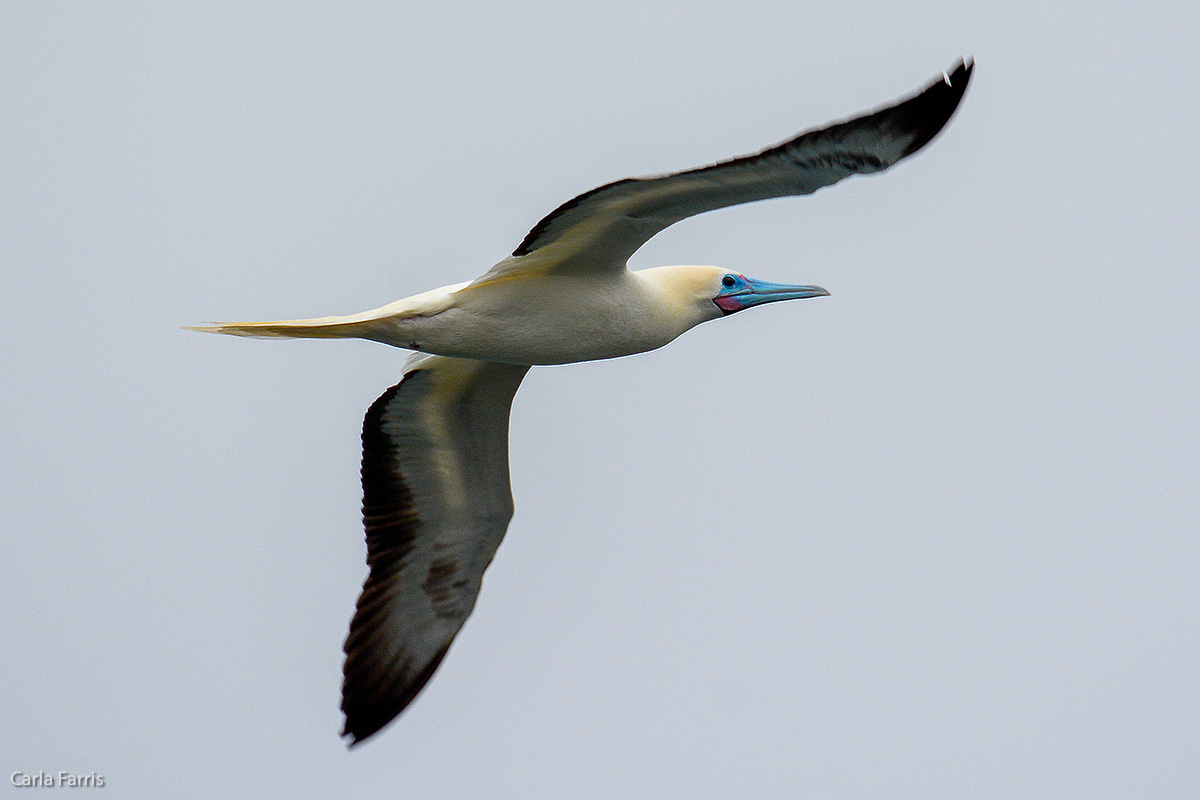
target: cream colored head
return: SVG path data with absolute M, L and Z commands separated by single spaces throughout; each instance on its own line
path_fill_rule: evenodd
M 782 300 L 801 299 L 828 295 L 829 291 L 817 286 L 772 283 L 749 278 L 742 274 L 714 266 L 679 265 L 654 268 L 640 271 L 638 275 L 647 279 L 660 288 L 665 300 L 673 305 L 676 313 L 689 322 L 688 327 L 737 312 L 749 307 Z

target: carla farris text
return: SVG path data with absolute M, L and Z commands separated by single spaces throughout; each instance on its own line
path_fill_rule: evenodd
M 84 774 L 78 774 L 62 771 L 55 774 L 41 771 L 31 773 L 16 771 L 10 774 L 11 784 L 16 787 L 28 788 L 35 787 L 66 787 L 79 788 L 83 787 L 98 788 L 106 786 L 104 776 L 95 772 Z

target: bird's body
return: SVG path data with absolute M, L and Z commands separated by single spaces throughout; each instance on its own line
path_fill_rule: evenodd
M 973 65 L 962 64 L 909 99 L 863 116 L 806 133 L 757 154 L 671 175 L 618 181 L 587 192 L 560 206 L 533 228 L 514 252 L 476 280 L 428 291 L 361 314 L 317 319 L 210 325 L 200 330 L 266 338 L 361 338 L 418 351 L 405 365 L 404 378 L 371 405 L 363 424 L 363 511 L 370 569 L 347 640 L 342 707 L 352 745 L 372 735 L 402 711 L 428 681 L 473 608 L 485 570 L 500 543 L 513 512 L 508 474 L 507 437 L 509 409 L 518 386 L 531 365 L 562 364 L 630 355 L 662 347 L 695 325 L 760 304 L 829 294 L 821 287 L 769 283 L 713 266 L 669 266 L 630 272 L 625 262 L 645 241 L 674 222 L 705 211 L 767 198 L 807 194 L 854 174 L 879 172 L 924 146 L 947 122 L 964 94 Z
M 455 319 L 446 321 L 456 330 L 443 337 L 431 333 L 428 352 L 530 365 L 560 364 L 617 357 L 651 350 L 663 346 L 705 318 L 700 312 L 711 312 L 710 319 L 721 315 L 710 303 L 708 309 L 678 302 L 671 290 L 684 274 L 669 267 L 634 272 L 627 270 L 595 276 L 574 273 L 504 277 L 467 286 L 456 293 Z M 721 270 L 712 266 L 706 270 L 715 286 Z
M 405 299 L 368 312 L 342 317 L 219 326 L 220 332 L 262 337 L 361 338 L 436 355 L 530 365 L 562 364 L 624 356 L 659 348 L 695 325 L 723 314 L 711 301 L 725 271 L 715 267 L 678 266 L 606 273 L 598 276 L 567 273 L 505 275 L 493 279 L 448 286 Z M 705 302 L 682 302 L 699 296 Z

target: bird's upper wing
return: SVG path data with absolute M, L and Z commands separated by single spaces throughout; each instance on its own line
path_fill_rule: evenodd
M 362 437 L 363 510 L 369 571 L 346 642 L 342 709 L 345 715 L 344 734 L 353 745 L 378 731 L 406 707 L 431 677 L 475 604 L 484 571 L 501 542 L 513 512 L 507 456 L 508 422 L 512 398 L 529 367 L 417 354 L 408 360 L 402 381 L 377 399 L 365 416 Z
M 676 222 L 707 211 L 768 198 L 809 194 L 853 174 L 879 172 L 920 149 L 943 128 L 960 102 L 975 65 L 961 60 L 949 74 L 944 74 L 915 95 L 893 105 L 817 130 L 809 131 L 758 153 L 704 167 L 662 176 L 625 179 L 593 189 L 566 202 L 536 224 L 513 253 L 478 281 L 484 282 L 512 272 L 623 269 L 628 258 L 651 237 Z

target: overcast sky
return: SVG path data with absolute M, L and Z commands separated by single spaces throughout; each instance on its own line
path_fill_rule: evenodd
M 0 10 L 0 510 L 0 614 L 0 794 L 15 771 L 104 775 L 106 798 L 1196 797 L 1200 792 L 1200 157 L 1200 15 L 1194 4 L 1048 3 L 669 3 L 640 1 L 581 4 L 4 4 Z M 911 93 L 963 55 L 978 59 L 974 82 L 956 118 L 924 152 L 889 171 L 817 193 L 702 215 L 671 228 L 635 255 L 633 267 L 708 262 L 764 279 L 826 286 L 832 297 L 770 306 L 699 327 L 660 352 L 615 361 L 532 370 L 514 401 L 511 456 L 516 516 L 487 578 L 475 613 L 427 690 L 393 726 L 351 753 L 338 738 L 341 645 L 366 568 L 359 510 L 359 429 L 366 406 L 399 378 L 405 352 L 365 342 L 239 340 L 179 330 L 184 323 L 347 314 L 483 273 L 555 205 L 602 182 L 730 158 Z

